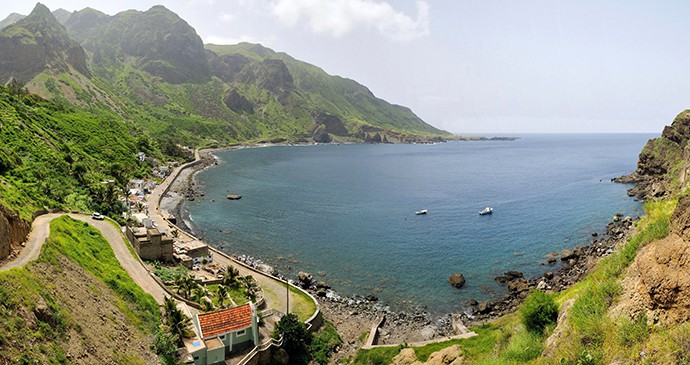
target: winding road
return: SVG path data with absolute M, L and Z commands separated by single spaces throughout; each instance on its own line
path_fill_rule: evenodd
M 0 267 L 0 271 L 23 266 L 39 257 L 42 247 L 50 233 L 50 222 L 55 219 L 65 215 L 78 220 L 86 222 L 98 229 L 110 245 L 117 259 L 133 280 L 146 292 L 152 295 L 159 304 L 162 304 L 166 293 L 151 276 L 147 270 L 129 250 L 128 245 L 116 224 L 108 220 L 95 220 L 87 215 L 77 214 L 54 213 L 39 216 L 32 222 L 32 229 L 26 242 L 25 247 L 15 259 L 6 263 Z

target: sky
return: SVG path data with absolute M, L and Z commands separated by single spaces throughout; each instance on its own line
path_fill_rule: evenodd
M 243 41 L 258 43 L 320 67 L 330 74 L 350 78 L 368 87 L 375 95 L 392 103 L 407 106 L 429 124 L 456 133 L 547 133 L 632 132 L 659 133 L 679 113 L 690 106 L 690 21 L 690 1 L 594 0 L 503 0 L 185 0 L 42 0 L 52 10 L 61 8 L 71 11 L 91 7 L 112 15 L 127 9 L 145 10 L 160 3 L 175 12 L 192 26 L 206 43 L 233 44 Z M 29 1 L 3 1 L 0 5 L 0 19 L 12 13 L 29 14 L 35 4 Z

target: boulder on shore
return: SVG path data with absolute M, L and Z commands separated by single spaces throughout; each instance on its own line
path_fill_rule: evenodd
M 465 278 L 464 277 L 461 273 L 454 273 L 448 279 L 448 281 L 453 287 L 457 288 L 461 288 L 466 282 Z
M 300 270 L 297 275 L 299 283 L 302 288 L 308 288 L 313 280 L 313 275 L 307 272 L 301 271 Z

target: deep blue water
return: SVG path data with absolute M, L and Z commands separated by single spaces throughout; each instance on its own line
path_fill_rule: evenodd
M 221 164 L 197 174 L 196 179 L 205 198 L 186 203 L 185 208 L 207 242 L 230 253 L 251 255 L 271 264 L 284 274 L 294 276 L 298 270 L 327 273 L 324 279 L 342 294 L 374 294 L 394 307 L 403 300 L 426 306 L 432 311 L 445 312 L 461 309 L 469 298 L 484 300 L 499 297 L 506 289 L 494 281 L 494 277 L 508 270 L 519 270 L 528 275 L 539 275 L 554 268 L 541 264 L 546 254 L 586 243 L 594 231 L 601 231 L 617 211 L 632 216 L 642 214 L 641 204 L 626 195 L 627 186 L 610 182 L 611 178 L 632 172 L 636 166 L 637 156 L 648 139 L 656 136 L 647 134 L 525 135 L 513 142 L 453 142 L 431 145 L 334 145 L 256 148 L 218 153 Z M 462 272 L 468 281 L 459 291 L 448 284 L 447 277 L 455 272 Z M 494 207 L 493 215 L 479 216 L 477 212 L 486 206 Z M 240 201 L 230 201 L 224 198 L 230 193 L 243 195 Z M 415 216 L 414 211 L 428 208 L 428 216 Z

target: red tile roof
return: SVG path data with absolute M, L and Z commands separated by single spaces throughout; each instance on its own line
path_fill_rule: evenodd
M 245 305 L 233 308 L 198 315 L 199 324 L 201 331 L 201 337 L 205 339 L 214 336 L 243 329 L 252 326 L 252 308 L 249 303 Z

